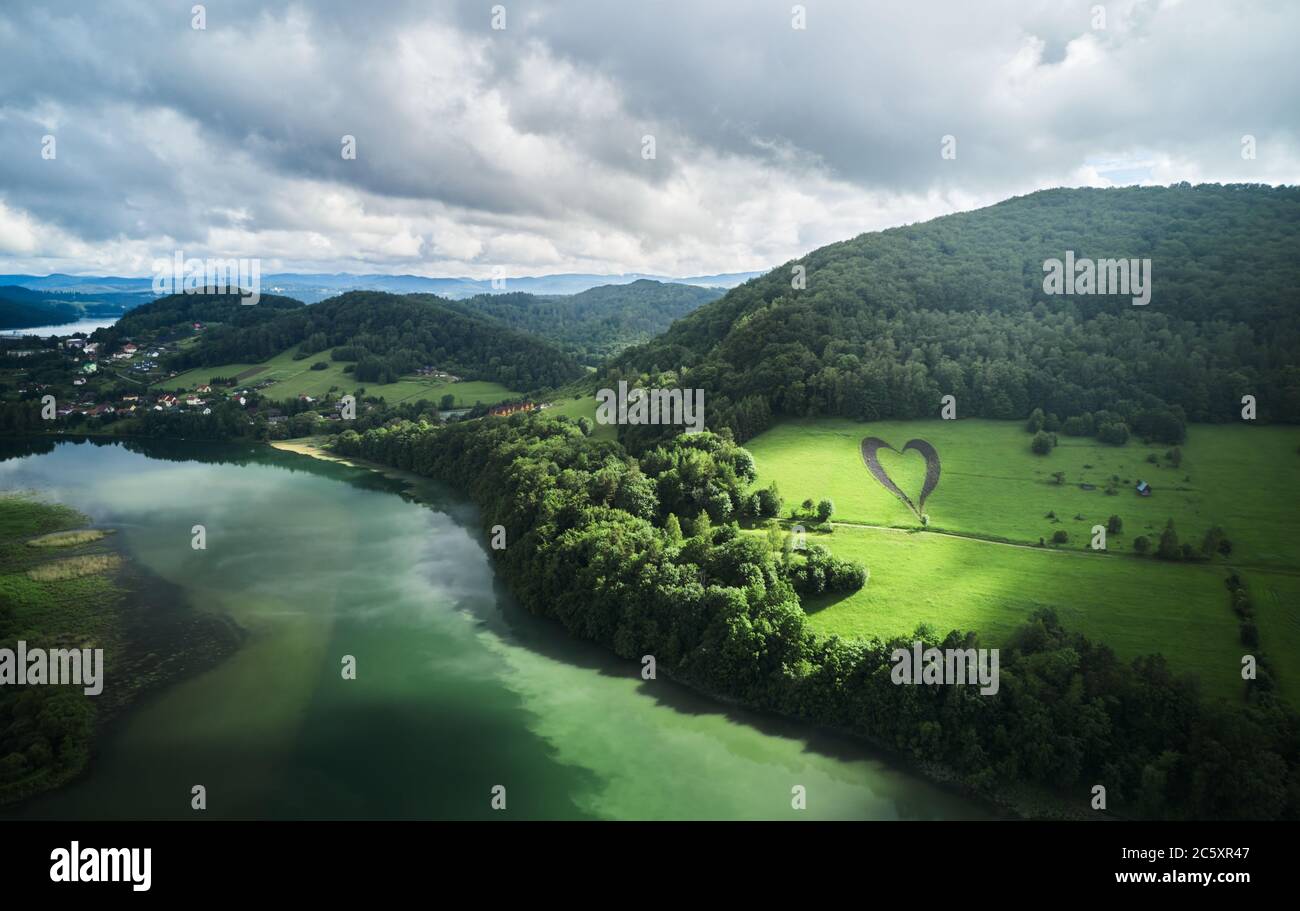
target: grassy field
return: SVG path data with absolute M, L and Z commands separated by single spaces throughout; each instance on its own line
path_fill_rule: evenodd
M 239 377 L 241 382 L 251 386 L 270 378 L 275 384 L 261 391 L 267 396 L 278 399 L 295 398 L 301 394 L 317 397 L 332 391 L 352 393 L 360 386 L 351 375 L 344 373 L 345 363 L 330 360 L 328 351 L 300 360 L 293 360 L 294 348 L 286 351 L 260 364 L 229 364 L 198 368 L 154 384 L 157 389 L 190 389 L 209 382 L 212 377 Z M 388 384 L 364 384 L 366 395 L 382 396 L 389 404 L 425 399 L 437 403 L 446 393 L 456 396 L 456 407 L 472 407 L 475 403 L 492 404 L 517 398 L 522 394 L 497 383 L 484 381 L 440 382 L 428 378 L 410 377 Z M 328 369 L 311 370 L 311 365 L 319 361 L 329 363 Z
M 1053 607 L 1067 628 L 1077 630 L 1128 658 L 1155 652 L 1163 653 L 1176 671 L 1199 675 L 1206 694 L 1232 699 L 1241 693 L 1239 627 L 1230 606 L 1222 569 L 1204 565 L 1187 566 L 1098 554 L 1021 547 L 923 532 L 837 526 L 832 535 L 809 534 L 809 543 L 820 543 L 837 555 L 862 563 L 871 571 L 867 586 L 848 596 L 827 596 L 805 604 L 813 629 L 820 633 L 845 637 L 909 635 L 920 622 L 929 624 L 942 635 L 953 629 L 976 630 L 987 647 L 998 646 L 1038 608 Z
M 1135 440 L 1116 448 L 1089 438 L 1059 437 L 1060 445 L 1047 456 L 1035 456 L 1029 449 L 1030 436 L 1019 423 L 977 420 L 858 423 L 842 419 L 788 421 L 748 442 L 764 485 L 775 479 L 788 507 L 809 497 L 834 501 L 836 521 L 914 528 L 919 524 L 914 514 L 867 474 L 858 449 L 861 438 L 873 434 L 900 449 L 909 438 L 926 439 L 937 448 L 942 464 L 941 480 L 925 506 L 933 529 L 1035 544 L 1060 529 L 1069 532 L 1067 548 L 1086 549 L 1093 528 L 1115 514 L 1123 520 L 1123 534 L 1108 537 L 1107 550 L 1129 553 L 1137 535 L 1155 539 L 1171 517 L 1182 539 L 1199 546 L 1208 527 L 1220 525 L 1234 544 L 1234 564 L 1300 570 L 1300 540 L 1289 505 L 1300 482 L 1300 428 L 1237 425 L 1191 426 L 1178 469 L 1166 464 L 1167 446 L 1146 446 Z M 920 489 L 925 463 L 915 451 L 903 456 L 882 450 L 881 463 L 904 491 L 914 496 Z M 1138 479 L 1148 480 L 1155 492 L 1146 499 L 1132 490 Z M 1116 497 L 1103 492 L 1112 474 L 1122 479 Z M 1065 484 L 1055 485 L 1051 474 L 1064 471 Z M 1159 466 L 1145 461 L 1155 453 Z
M 829 498 L 835 503 L 834 534 L 811 536 L 837 555 L 865 563 L 871 574 L 867 588 L 847 597 L 821 599 L 804 605 L 817 632 L 852 637 L 908 634 L 922 621 L 940 631 L 972 629 L 996 646 L 1037 607 L 1053 606 L 1065 624 L 1107 644 L 1125 658 L 1158 651 L 1177 670 L 1198 674 L 1208 695 L 1233 699 L 1241 694 L 1239 622 L 1231 610 L 1223 579 L 1236 568 L 1253 593 L 1263 652 L 1270 657 L 1284 696 L 1300 706 L 1300 678 L 1287 659 L 1300 645 L 1300 541 L 1294 533 L 1293 492 L 1300 483 L 1300 428 L 1233 426 L 1192 426 L 1177 469 L 1167 464 L 1166 446 L 1108 446 L 1089 439 L 1060 436 L 1060 445 L 1047 456 L 1035 456 L 1020 423 L 970 420 L 858 423 L 823 419 L 786 422 L 745 444 L 755 456 L 761 486 L 776 480 L 788 510 L 806 498 Z M 925 505 L 931 530 L 920 531 L 916 516 L 867 473 L 858 445 L 864 436 L 879 436 L 898 449 L 915 437 L 934 444 L 943 463 L 939 484 Z M 1207 527 L 1220 525 L 1234 544 L 1233 556 L 1203 563 L 1173 563 L 1133 556 L 1132 541 L 1139 533 L 1156 540 L 1169 517 L 1184 539 L 1198 546 Z M 925 474 L 922 456 L 881 451 L 881 463 L 903 490 L 916 497 Z M 1108 536 L 1106 554 L 1090 551 L 1091 528 L 1115 513 L 1123 520 L 1123 534 Z M 1131 488 L 1139 477 L 1154 486 L 1151 498 L 1138 497 Z M 1037 547 L 1059 529 L 1069 532 L 1068 544 Z M 1112 474 L 1121 478 L 1118 496 L 1103 490 Z M 1065 484 L 1052 481 L 1055 471 L 1065 472 Z
M 596 423 L 595 416 L 597 402 L 594 394 L 588 394 L 576 399 L 571 396 L 555 400 L 555 404 L 546 410 L 547 416 L 558 416 L 563 415 L 573 418 L 586 417 L 594 423 L 592 437 L 598 439 L 617 440 L 617 429 L 615 425 Z
M 39 547 L 42 537 L 73 531 L 84 524 L 85 518 L 66 506 L 15 494 L 0 494 L 0 601 L 13 607 L 12 624 L 18 635 L 60 642 L 115 641 L 115 632 L 103 605 L 119 597 L 107 572 L 120 564 L 118 555 L 96 548 L 100 535 L 62 548 Z M 86 548 L 82 553 L 67 557 L 67 550 L 77 547 Z
M 1300 654 L 1300 590 L 1300 575 L 1260 572 L 1247 572 L 1245 577 L 1256 612 L 1256 621 L 1259 628 L 1262 651 L 1269 657 L 1282 694 L 1295 706 L 1300 707 L 1300 667 L 1293 656 Z

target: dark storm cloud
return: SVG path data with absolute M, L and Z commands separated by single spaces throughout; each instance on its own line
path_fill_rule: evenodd
M 98 250 L 107 262 L 135 261 L 165 243 L 263 249 L 287 262 L 404 264 L 420 271 L 508 264 L 551 270 L 576 266 L 701 271 L 759 267 L 860 230 L 917 219 L 1048 185 L 1104 182 L 1107 175 L 1155 179 L 1296 181 L 1299 89 L 1289 45 L 1300 16 L 1293 4 L 1260 1 L 1229 6 L 1204 0 L 1108 3 L 1099 29 L 1093 2 L 805 3 L 807 29 L 792 29 L 792 4 L 783 0 L 633 3 L 563 0 L 504 1 L 507 29 L 492 30 L 493 3 L 209 2 L 206 30 L 191 29 L 191 2 L 16 2 L 0 9 L 0 256 L 57 260 Z M 1259 159 L 1242 160 L 1239 139 L 1248 132 L 1259 138 Z M 58 161 L 40 159 L 40 138 L 57 136 Z M 338 154 L 343 135 L 356 136 L 358 158 L 348 162 Z M 957 159 L 940 158 L 943 136 L 956 137 Z M 657 158 L 641 157 L 642 135 L 655 136 Z

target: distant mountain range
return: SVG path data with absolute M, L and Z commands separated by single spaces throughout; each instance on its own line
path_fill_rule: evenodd
M 393 293 L 432 293 L 449 299 L 461 299 L 484 294 L 519 292 L 548 295 L 576 294 L 598 286 L 628 284 L 642 279 L 723 289 L 732 288 L 764 273 L 744 272 L 684 277 L 671 277 L 631 273 L 607 275 L 578 273 L 504 278 L 496 288 L 492 280 L 457 277 L 427 277 L 414 275 L 270 273 L 262 276 L 262 292 L 292 297 L 307 303 L 314 303 L 350 290 L 372 290 Z M 62 274 L 40 275 L 0 275 L 0 286 L 16 286 L 39 291 L 85 295 L 106 295 L 152 293 L 152 279 L 111 276 L 81 276 Z

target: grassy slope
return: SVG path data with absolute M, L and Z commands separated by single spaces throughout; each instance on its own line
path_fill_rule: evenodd
M 596 423 L 595 416 L 597 403 L 594 395 L 588 394 L 576 399 L 569 395 L 555 400 L 552 408 L 547 409 L 546 414 L 550 416 L 567 416 L 571 418 L 587 417 L 593 424 L 592 437 L 598 439 L 617 440 L 617 429 L 615 425 Z
M 822 543 L 839 556 L 859 561 L 871 569 L 867 587 L 847 597 L 829 596 L 805 604 L 816 632 L 846 637 L 908 635 L 923 621 L 943 634 L 954 628 L 978 631 L 986 645 L 997 646 L 1037 608 L 1052 606 L 1067 626 L 1105 643 L 1126 659 L 1153 652 L 1163 653 L 1177 671 L 1198 674 L 1207 693 L 1225 698 L 1240 694 L 1239 664 L 1243 649 L 1238 642 L 1237 619 L 1230 609 L 1222 569 L 1204 565 L 1184 566 L 1098 554 L 1050 551 L 926 533 L 837 526 L 832 536 L 809 535 L 810 542 Z
M 1286 657 L 1300 647 L 1300 542 L 1292 535 L 1291 494 L 1300 480 L 1300 428 L 1198 425 L 1190 429 L 1181 468 L 1148 465 L 1148 452 L 1162 456 L 1168 446 L 1147 447 L 1135 441 L 1117 449 L 1088 439 L 1061 437 L 1061 445 L 1047 457 L 1033 456 L 1019 423 L 986 421 L 856 422 L 824 419 L 787 422 L 750 441 L 762 485 L 776 479 L 788 507 L 808 497 L 833 499 L 836 521 L 916 528 L 916 518 L 867 474 L 857 447 L 863 436 L 877 435 L 898 448 L 915 436 L 935 444 L 943 464 L 942 480 L 926 505 L 933 529 L 1035 544 L 1059 528 L 1069 531 L 1072 541 L 1060 548 L 1018 547 L 940 535 L 838 525 L 833 535 L 820 539 L 838 555 L 860 560 L 872 570 L 867 588 L 844 599 L 823 599 L 807 605 L 815 629 L 846 636 L 907 634 L 921 621 L 940 629 L 976 629 L 991 644 L 1005 636 L 1036 606 L 1053 605 L 1066 623 L 1108 644 L 1124 657 L 1160 651 L 1177 670 L 1199 673 L 1208 694 L 1229 698 L 1240 692 L 1239 661 L 1244 652 L 1223 584 L 1229 564 L 1172 564 L 1131 557 L 1131 540 L 1138 534 L 1157 535 L 1167 517 L 1196 545 L 1207 526 L 1221 524 L 1236 545 L 1231 564 L 1240 568 L 1254 595 L 1264 652 L 1271 657 L 1284 694 L 1300 705 L 1300 676 L 1286 666 Z M 881 461 L 906 492 L 919 491 L 924 469 L 920 456 L 885 453 Z M 1124 518 L 1124 533 L 1108 539 L 1109 555 L 1087 550 L 1090 528 L 1114 513 Z M 1156 494 L 1143 500 L 1126 487 L 1115 497 L 1101 491 L 1110 474 L 1151 480 Z M 1051 484 L 1052 471 L 1066 471 L 1066 486 Z M 1079 481 L 1097 484 L 1098 490 L 1080 490 Z M 1060 523 L 1043 518 L 1054 510 Z
M 1300 707 L 1300 667 L 1293 656 L 1300 654 L 1300 582 L 1300 576 L 1252 571 L 1245 576 L 1256 611 L 1256 622 L 1259 628 L 1262 650 L 1271 660 L 1273 672 L 1282 693 L 1294 706 Z
M 1030 437 L 1018 423 L 981 420 L 859 423 L 840 419 L 788 421 L 748 442 L 764 485 L 774 479 L 789 506 L 809 497 L 833 499 L 836 521 L 909 527 L 918 525 L 912 513 L 867 474 L 858 449 L 862 437 L 875 434 L 899 449 L 909 438 L 924 438 L 936 446 L 942 462 L 941 480 L 925 506 L 933 529 L 1033 543 L 1061 528 L 1070 533 L 1069 548 L 1086 549 L 1092 526 L 1117 513 L 1124 521 L 1123 534 L 1108 539 L 1108 550 L 1131 553 L 1131 541 L 1138 535 L 1156 536 L 1171 517 L 1182 538 L 1198 545 L 1208 526 L 1221 525 L 1235 545 L 1234 563 L 1300 569 L 1300 543 L 1287 502 L 1300 483 L 1300 428 L 1236 425 L 1191 427 L 1179 469 L 1163 465 L 1166 446 L 1145 446 L 1136 440 L 1117 448 L 1087 438 L 1059 437 L 1061 443 L 1048 457 L 1035 456 L 1029 449 Z M 916 495 L 925 469 L 920 455 L 882 452 L 881 462 L 906 492 Z M 1128 481 L 1115 497 L 1102 490 L 1113 473 Z M 1150 480 L 1155 494 L 1140 498 L 1131 489 L 1138 478 Z M 1051 483 L 1053 471 L 1067 475 L 1063 487 Z M 1159 468 L 1144 461 L 1154 452 L 1162 463 Z M 1096 490 L 1080 490 L 1080 482 L 1095 484 Z M 1060 523 L 1044 517 L 1054 510 Z
M 343 372 L 345 363 L 331 361 L 328 350 L 299 361 L 292 359 L 296 346 L 261 364 L 231 364 L 197 368 L 155 384 L 156 389 L 190 389 L 208 382 L 212 377 L 248 375 L 240 381 L 252 385 L 272 377 L 276 383 L 261 392 L 273 399 L 294 398 L 301 394 L 320 396 L 336 386 L 343 392 L 354 392 L 359 385 L 352 376 Z M 390 384 L 365 384 L 366 394 L 384 397 L 390 404 L 423 398 L 435 403 L 448 393 L 455 395 L 457 407 L 471 407 L 476 403 L 493 404 L 519 397 L 520 393 L 513 391 L 498 383 L 483 381 L 469 381 L 457 383 L 441 383 L 427 378 L 409 377 Z M 330 365 L 326 370 L 312 371 L 310 366 L 317 361 L 326 361 Z

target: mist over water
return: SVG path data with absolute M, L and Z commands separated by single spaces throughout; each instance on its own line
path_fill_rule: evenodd
M 0 489 L 35 489 L 119 530 L 130 557 L 185 594 L 175 609 L 220 612 L 247 630 L 246 642 L 230 658 L 147 697 L 108 729 L 87 777 L 5 814 L 34 818 L 496 818 L 779 819 L 973 818 L 988 811 L 884 762 L 855 742 L 720 705 L 668 680 L 642 681 L 639 664 L 620 661 L 520 609 L 495 579 L 473 505 L 431 481 L 404 483 L 361 470 L 253 445 L 59 443 L 48 452 L 0 461 Z M 206 787 L 208 809 L 201 815 L 189 807 L 194 784 Z M 507 811 L 489 808 L 492 787 L 507 787 Z M 791 810 L 792 786 L 807 788 L 807 811 Z M 207 527 L 207 550 L 192 550 L 190 528 Z M 357 679 L 343 680 L 339 670 L 344 655 L 356 657 Z

